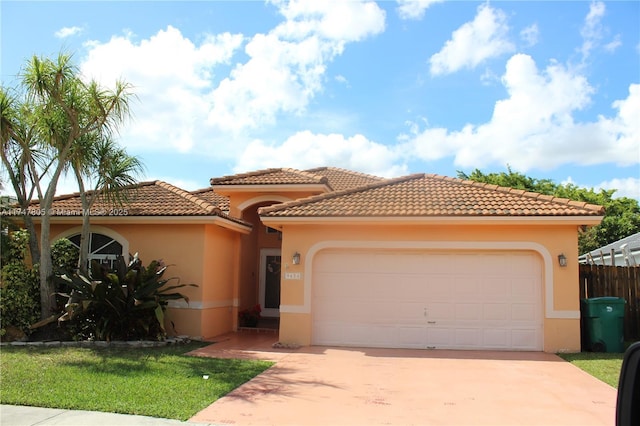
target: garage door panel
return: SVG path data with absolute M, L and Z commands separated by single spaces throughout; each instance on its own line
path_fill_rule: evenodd
M 512 306 L 507 303 L 484 303 L 483 306 L 483 319 L 487 321 L 499 321 L 506 322 L 511 319 Z
M 461 304 L 459 303 L 455 305 L 455 321 L 479 321 L 483 319 L 482 305 L 476 304 Z
M 510 296 L 511 288 L 510 280 L 502 277 L 493 276 L 489 277 L 482 278 L 481 292 L 485 300 L 500 301 L 504 301 L 509 300 Z
M 538 256 L 530 252 L 513 253 L 499 252 L 462 253 L 456 252 L 391 252 L 362 250 L 319 253 L 314 260 L 312 286 L 313 343 L 325 345 L 420 348 L 531 350 L 542 350 L 542 269 Z
M 424 327 L 420 326 L 412 327 L 402 326 L 398 326 L 395 330 L 396 334 L 395 338 L 389 340 L 391 341 L 395 340 L 398 344 L 394 347 L 403 348 L 408 348 L 423 349 L 425 344 L 421 343 L 426 340 L 426 331 Z
M 457 300 L 463 300 L 461 301 L 472 300 L 470 301 L 476 300 L 477 301 L 481 294 L 481 284 L 479 279 L 473 277 L 461 276 L 459 275 L 454 278 L 452 283 L 451 283 L 453 291 Z
M 477 348 L 482 347 L 483 342 L 482 339 L 482 331 L 475 328 L 470 329 L 468 328 L 456 328 L 454 335 L 455 336 L 454 345 L 457 348 Z
M 427 341 L 423 344 L 423 348 L 438 348 L 440 347 L 445 348 L 454 347 L 454 338 L 455 328 L 440 327 L 438 328 L 428 328 L 426 333 Z
M 511 330 L 511 345 L 514 349 L 525 350 L 538 350 L 537 340 L 541 338 L 541 330 L 539 331 L 527 329 L 523 329 L 519 330 L 517 329 L 515 330 Z
M 452 320 L 455 318 L 455 304 L 453 303 L 442 302 L 442 303 L 431 302 L 426 304 L 426 314 L 422 314 L 429 320 L 441 321 Z
M 514 321 L 518 321 L 535 322 L 539 320 L 540 316 L 538 307 L 534 304 L 524 304 L 521 303 L 517 304 L 513 304 L 511 312 L 511 319 Z

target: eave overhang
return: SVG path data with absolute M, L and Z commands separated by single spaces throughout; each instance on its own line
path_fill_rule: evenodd
M 484 216 L 480 217 L 468 216 L 439 216 L 417 217 L 280 217 L 260 216 L 262 223 L 273 228 L 280 229 L 285 225 L 395 225 L 474 225 L 564 225 L 587 226 L 600 224 L 604 216 L 524 216 L 520 217 L 508 216 Z
M 212 224 L 227 229 L 245 234 L 249 234 L 252 229 L 251 225 L 238 222 L 218 216 L 112 216 L 108 217 L 102 216 L 91 216 L 91 224 L 98 225 L 113 225 L 136 224 L 140 225 L 153 224 L 176 225 Z M 50 224 L 82 224 L 82 216 L 53 216 L 50 220 Z M 34 223 L 39 224 L 41 220 L 40 217 L 32 216 Z

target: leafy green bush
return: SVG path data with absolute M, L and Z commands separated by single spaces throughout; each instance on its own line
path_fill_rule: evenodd
M 185 299 L 188 303 L 188 298 L 173 290 L 195 284 L 180 284 L 178 278 L 164 279 L 163 275 L 167 268 L 161 261 L 152 261 L 146 269 L 137 257 L 127 266 L 121 256 L 117 259 L 115 271 L 109 271 L 103 266 L 95 262 L 92 263 L 91 279 L 79 274 L 57 276 L 57 280 L 69 286 L 71 290 L 67 295 L 66 312 L 59 320 L 73 322 L 72 331 L 76 333 L 76 338 L 85 339 L 109 340 L 163 339 L 167 336 L 164 326 L 164 313 L 169 300 Z M 176 285 L 166 286 L 172 280 L 178 280 Z
M 39 288 L 39 278 L 37 269 L 28 267 L 25 263 L 25 254 L 27 250 L 28 236 L 27 231 L 16 231 L 9 234 L 8 250 L 5 257 L 5 262 L 0 272 L 1 279 L 0 284 L 0 335 L 5 336 L 8 327 L 14 327 L 27 335 L 30 331 L 29 326 L 37 321 L 40 315 Z
M 51 248 L 52 266 L 61 274 L 72 273 L 77 267 L 79 256 L 79 249 L 69 240 L 65 238 L 61 238 L 54 242 Z

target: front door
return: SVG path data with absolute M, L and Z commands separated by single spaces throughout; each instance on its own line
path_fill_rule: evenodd
M 279 317 L 280 295 L 281 261 L 281 249 L 262 249 L 260 252 L 260 265 L 259 298 L 262 309 L 262 315 L 266 317 Z

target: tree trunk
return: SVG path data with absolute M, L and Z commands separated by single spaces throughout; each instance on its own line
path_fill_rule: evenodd
M 90 229 L 90 218 L 89 214 L 90 206 L 87 196 L 82 178 L 78 170 L 74 167 L 74 172 L 78 183 L 82 209 L 82 226 L 80 238 L 79 250 L 78 269 L 81 274 L 88 277 L 88 259 L 89 251 Z
M 40 251 L 36 232 L 32 217 L 29 215 L 24 215 L 24 222 L 27 230 L 29 234 L 29 247 L 32 265 L 39 264 L 40 262 Z
M 78 268 L 80 273 L 85 276 L 88 276 L 88 261 L 90 234 L 90 218 L 88 212 L 83 212 L 82 221 L 82 227 L 80 239 L 79 257 L 78 264 Z
M 53 314 L 56 309 L 55 296 L 55 284 L 52 275 L 53 273 L 51 255 L 51 248 L 49 240 L 50 234 L 50 219 L 49 214 L 43 214 L 41 224 L 41 235 L 40 241 L 41 251 L 39 271 L 40 279 L 41 318 L 44 319 Z

